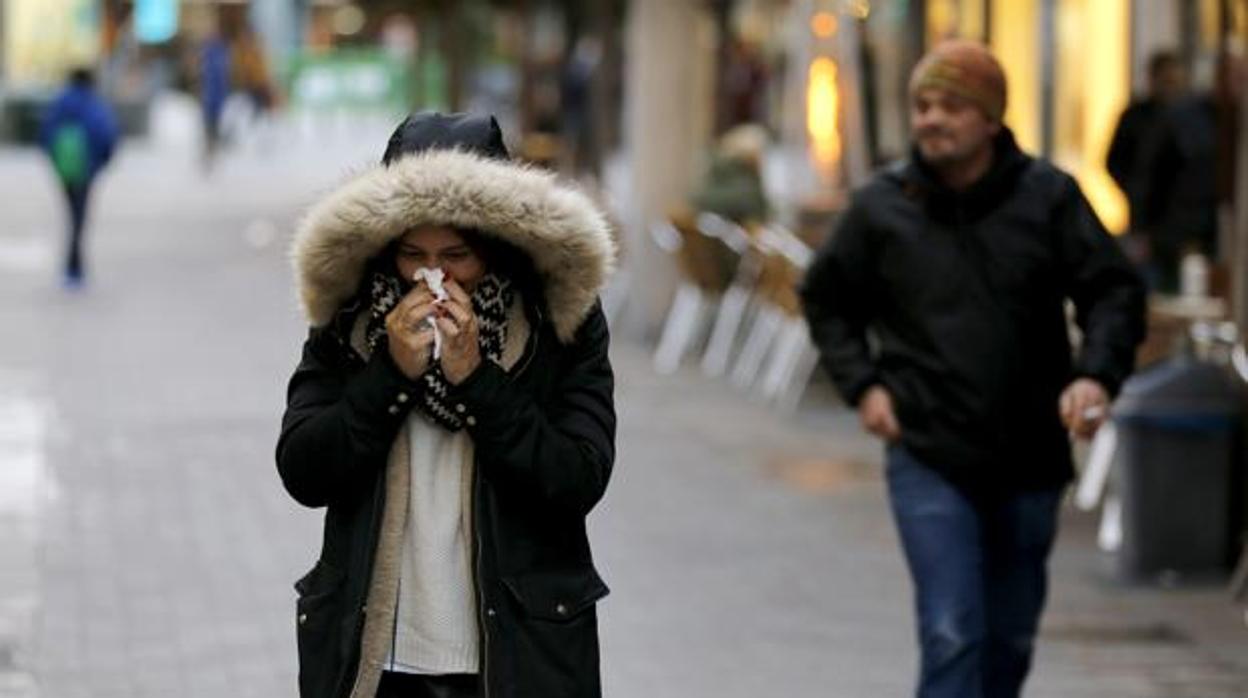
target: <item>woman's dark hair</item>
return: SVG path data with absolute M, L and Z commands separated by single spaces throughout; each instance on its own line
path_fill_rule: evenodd
M 94 71 L 86 67 L 77 67 L 70 71 L 68 77 L 68 82 L 76 87 L 89 88 L 94 87 Z
M 517 247 L 491 234 L 468 228 L 454 228 L 465 242 L 482 261 L 487 271 L 510 279 L 524 297 L 533 302 L 543 302 L 540 279 L 529 256 Z M 368 272 L 384 270 L 389 273 L 398 273 L 396 264 L 400 236 L 389 243 L 367 266 Z M 410 283 L 409 279 L 403 279 L 404 283 Z M 360 289 L 366 294 L 368 289 Z
M 530 301 L 541 301 L 541 287 L 539 278 L 529 255 L 514 245 L 490 234 L 471 229 L 457 229 L 465 241 L 482 260 L 487 271 L 510 279 L 523 296 Z

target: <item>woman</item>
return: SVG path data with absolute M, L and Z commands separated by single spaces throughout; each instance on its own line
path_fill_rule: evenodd
M 600 692 L 595 602 L 608 593 L 593 566 L 583 520 L 605 490 L 613 462 L 615 421 L 607 326 L 596 297 L 613 265 L 614 249 L 604 218 L 587 198 L 545 174 L 511 163 L 493 118 L 425 113 L 411 116 L 393 133 L 380 166 L 354 178 L 314 207 L 295 236 L 294 261 L 303 306 L 312 328 L 290 386 L 276 458 L 283 483 L 294 499 L 310 507 L 327 507 L 322 552 L 316 566 L 296 584 L 301 697 L 306 698 L 393 696 L 598 697 Z

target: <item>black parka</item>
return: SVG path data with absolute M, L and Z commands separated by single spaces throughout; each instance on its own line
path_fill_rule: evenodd
M 1058 486 L 1073 475 L 1069 440 L 1058 415 L 1059 393 L 1077 376 L 1094 377 L 1113 395 L 1132 370 L 1135 348 L 1143 336 L 1145 289 L 1069 174 L 1021 152 L 1006 128 L 995 141 L 994 163 L 989 172 L 966 192 L 945 189 L 916 155 L 874 177 L 859 192 L 809 269 L 800 292 L 821 360 L 845 399 L 855 406 L 867 388 L 880 383 L 891 392 L 906 447 L 957 484 L 976 489 L 1031 489 Z M 1073 357 L 1064 302 L 1072 299 L 1084 339 Z
M 522 169 L 477 148 L 475 152 L 441 150 L 399 160 L 343 188 L 309 216 L 296 241 L 295 258 L 305 306 L 313 326 L 290 385 L 276 459 L 283 484 L 300 504 L 327 508 L 319 562 L 296 584 L 301 697 L 320 698 L 373 695 L 381 660 L 367 638 L 370 616 L 394 612 L 369 598 L 376 571 L 389 491 L 387 469 L 397 467 L 390 451 L 422 387 L 401 374 L 382 349 L 365 358 L 350 334 L 359 321 L 346 294 L 358 291 L 360 268 L 410 225 L 433 221 L 463 225 L 506 241 L 528 254 L 543 285 L 527 294 L 528 344 L 510 372 L 487 360 L 447 397 L 465 419 L 475 452 L 472 504 L 483 695 L 499 698 L 597 698 L 600 694 L 595 602 L 608 593 L 593 564 L 584 519 L 604 493 L 614 460 L 615 417 L 606 320 L 593 296 L 609 268 L 613 251 L 598 212 L 546 175 Z

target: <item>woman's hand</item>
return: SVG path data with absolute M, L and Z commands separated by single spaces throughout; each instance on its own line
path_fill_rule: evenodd
M 458 385 L 476 370 L 481 362 L 478 334 L 478 321 L 472 309 L 471 298 L 455 280 L 447 279 L 443 286 L 449 295 L 448 299 L 435 303 L 436 322 L 443 338 L 440 362 L 444 374 L 451 385 Z
M 417 284 L 386 317 L 387 346 L 391 358 L 402 373 L 411 380 L 416 380 L 429 369 L 435 332 L 426 320 L 435 314 L 434 297 L 424 284 Z

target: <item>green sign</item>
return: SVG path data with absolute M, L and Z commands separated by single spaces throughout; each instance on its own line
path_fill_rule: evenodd
M 293 107 L 307 109 L 346 109 L 366 111 L 387 111 L 404 112 L 411 107 L 411 69 L 378 50 L 362 49 L 345 49 L 331 52 L 303 55 L 295 58 L 291 67 L 289 93 Z

